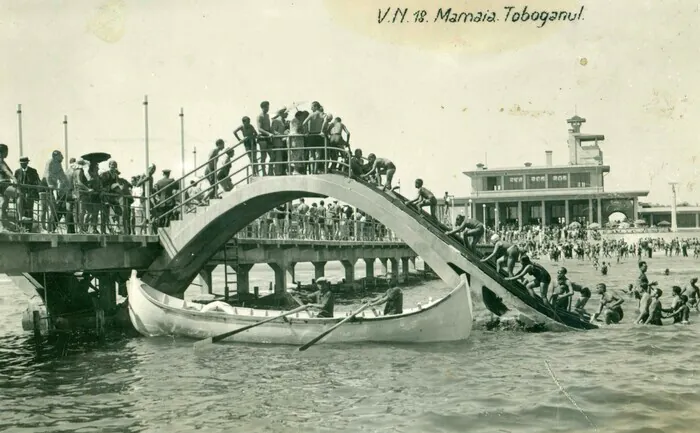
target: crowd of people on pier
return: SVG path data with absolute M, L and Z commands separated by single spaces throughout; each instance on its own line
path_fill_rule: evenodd
M 89 154 L 79 159 L 71 158 L 64 170 L 64 156 L 60 150 L 54 150 L 45 165 L 42 173 L 30 165 L 29 157 L 19 157 L 20 168 L 13 172 L 8 164 L 9 150 L 8 145 L 0 144 L 0 231 L 55 232 L 62 228 L 68 233 L 143 234 L 168 225 L 170 221 L 180 217 L 182 208 L 191 213 L 196 207 L 209 205 L 210 200 L 234 188 L 230 174 L 237 146 L 227 147 L 224 139 L 218 139 L 209 153 L 202 178 L 190 179 L 187 187 L 181 188 L 180 180 L 170 178 L 171 170 L 162 169 L 162 178 L 155 180 L 156 165 L 151 163 L 146 173 L 128 178 L 122 176 L 116 160 L 108 159 L 108 169 L 100 172 L 99 164 L 105 154 Z M 243 117 L 241 125 L 233 130 L 233 135 L 244 148 L 253 176 L 296 175 L 341 171 L 357 179 L 365 180 L 380 186 L 385 190 L 394 190 L 392 182 L 397 166 L 388 159 L 369 154 L 365 160 L 361 149 L 350 150 L 350 132 L 340 118 L 324 112 L 323 106 L 315 100 L 311 105 L 311 111 L 297 110 L 289 121 L 290 108 L 279 109 L 271 118 L 269 101 L 263 101 L 254 126 L 248 116 Z M 318 240 L 377 239 L 387 238 L 387 229 L 363 211 L 335 203 L 308 203 L 300 202 L 276 207 L 252 224 L 249 230 L 265 238 L 274 232 L 276 236 Z M 435 215 L 437 200 L 419 178 L 416 182 L 417 198 L 410 204 L 430 208 L 431 215 Z M 8 213 L 10 203 L 14 203 L 14 213 Z

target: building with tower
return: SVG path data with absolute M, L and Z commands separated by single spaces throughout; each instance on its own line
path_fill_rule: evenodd
M 478 163 L 475 169 L 463 173 L 471 179 L 471 193 L 468 197 L 451 198 L 450 203 L 456 208 L 463 207 L 464 213 L 492 227 L 507 225 L 521 228 L 525 225 L 567 225 L 575 221 L 585 226 L 591 223 L 605 224 L 613 213 L 623 213 L 630 222 L 640 219 L 639 198 L 648 196 L 649 191 L 642 190 L 609 192 L 605 190 L 605 177 L 610 171 L 610 166 L 604 164 L 603 153 L 599 145 L 605 140 L 604 135 L 583 133 L 580 129 L 586 120 L 578 115 L 568 119 L 568 165 L 553 165 L 553 152 L 549 150 L 545 152 L 543 164 L 533 164 L 526 162 L 519 167 L 490 168 Z

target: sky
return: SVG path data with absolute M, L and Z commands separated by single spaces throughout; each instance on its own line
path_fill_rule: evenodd
M 511 3 L 518 9 L 578 11 L 585 6 L 583 20 L 548 24 L 502 22 L 504 1 L 442 1 L 442 7 L 463 11 L 496 10 L 500 23 L 456 23 L 432 22 L 438 8 L 433 1 L 406 0 L 401 6 L 412 12 L 425 8 L 428 23 L 377 23 L 379 9 L 397 5 L 377 0 L 237 1 L 154 0 L 66 1 L 11 0 L 0 2 L 0 50 L 4 59 L 0 74 L 0 140 L 10 147 L 9 165 L 16 169 L 19 156 L 17 104 L 22 104 L 23 151 L 36 167 L 43 167 L 53 149 L 64 149 L 63 115 L 68 116 L 69 157 L 100 150 L 111 154 L 127 177 L 145 170 L 143 97 L 149 95 L 149 159 L 161 168 L 181 169 L 179 109 L 184 108 L 186 167 L 192 168 L 194 147 L 200 162 L 218 137 L 233 143 L 232 133 L 244 115 L 256 116 L 261 100 L 270 100 L 273 110 L 296 101 L 320 101 L 328 112 L 341 117 L 351 132 L 353 146 L 392 160 L 398 166 L 397 177 L 407 187 L 419 176 L 435 194 L 469 195 L 470 181 L 461 173 L 484 161 L 490 167 L 544 164 L 544 150 L 553 150 L 554 164 L 567 164 L 567 119 L 576 113 L 587 119 L 582 132 L 606 135 L 601 147 L 612 172 L 605 178 L 608 191 L 649 190 L 648 202 L 670 203 L 669 181 L 679 181 L 678 200 L 700 203 L 698 126 L 700 87 L 698 4 L 687 1 L 615 0 L 535 0 Z

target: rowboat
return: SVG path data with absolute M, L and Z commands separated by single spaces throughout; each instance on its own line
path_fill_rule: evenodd
M 405 309 L 402 314 L 385 316 L 368 310 L 350 320 L 323 339 L 320 343 L 389 342 L 406 343 L 421 343 L 466 340 L 472 329 L 472 308 L 471 297 L 466 277 L 462 276 L 460 284 L 445 297 L 410 309 Z M 201 339 L 229 332 L 284 313 L 283 311 L 263 310 L 225 305 L 220 311 L 170 296 L 158 291 L 143 282 L 133 273 L 127 285 L 130 319 L 136 330 L 144 336 L 176 336 Z M 301 312 L 260 325 L 239 333 L 227 340 L 249 343 L 302 345 L 325 331 L 347 317 L 348 313 L 337 313 L 335 318 L 320 318 L 308 311 Z

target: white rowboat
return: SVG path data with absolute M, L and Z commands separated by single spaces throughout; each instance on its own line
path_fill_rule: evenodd
M 370 311 L 347 322 L 318 343 L 385 342 L 421 343 L 466 340 L 472 329 L 472 304 L 467 280 L 463 275 L 461 283 L 445 297 L 412 309 L 404 309 L 404 313 L 398 315 L 376 316 Z M 135 329 L 144 336 L 178 336 L 201 339 L 216 336 L 284 313 L 284 311 L 262 310 L 232 306 L 229 311 L 201 311 L 203 307 L 162 293 L 144 283 L 133 273 L 128 285 L 129 316 Z M 317 318 L 307 310 L 251 328 L 225 340 L 252 343 L 303 345 L 345 318 L 345 313 L 337 313 L 335 318 Z

